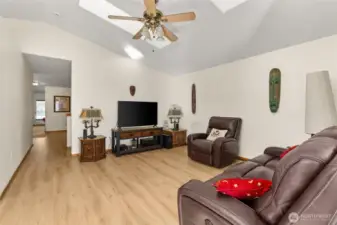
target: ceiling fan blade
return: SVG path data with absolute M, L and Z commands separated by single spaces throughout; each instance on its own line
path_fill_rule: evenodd
M 143 36 L 142 33 L 144 26 L 133 36 L 133 40 L 134 39 L 138 40 Z
M 144 18 L 135 17 L 119 16 L 109 15 L 108 18 L 111 19 L 123 20 L 136 21 L 140 21 L 140 22 L 144 21 Z
M 163 25 L 160 26 L 162 27 L 164 34 L 164 36 L 170 40 L 170 41 L 174 42 L 178 40 L 178 38 L 174 33 L 169 30 Z
M 186 13 L 175 14 L 164 16 L 162 17 L 162 21 L 165 22 L 181 22 L 195 20 L 196 16 L 197 15 L 193 12 L 188 12 Z
M 147 14 L 152 15 L 156 15 L 156 5 L 155 0 L 144 0 L 144 3 L 146 8 Z

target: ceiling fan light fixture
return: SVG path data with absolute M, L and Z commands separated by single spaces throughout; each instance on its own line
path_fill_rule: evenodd
M 158 36 L 156 40 L 159 41 L 165 41 L 165 38 L 164 37 Z
M 149 30 L 145 25 L 142 31 L 142 36 L 143 36 L 145 40 L 151 40 L 151 35 Z
M 157 36 L 162 38 L 164 35 L 164 34 L 163 30 L 161 26 L 159 26 L 156 28 L 156 32 Z

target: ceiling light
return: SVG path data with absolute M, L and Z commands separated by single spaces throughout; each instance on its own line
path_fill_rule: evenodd
M 137 59 L 143 58 L 143 54 L 138 50 L 132 46 L 129 45 L 125 47 L 124 50 L 129 56 L 130 58 L 138 60 Z
M 161 26 L 160 26 L 156 28 L 156 31 L 157 39 L 155 40 L 160 41 L 165 41 L 164 36 L 164 32 Z
M 145 39 L 143 40 L 151 40 L 151 34 L 148 28 L 144 26 L 144 28 L 142 30 L 142 34 Z
M 122 10 L 118 8 L 109 2 L 105 0 L 80 0 L 79 2 L 79 6 L 89 12 L 122 29 L 126 31 L 132 35 L 132 36 L 138 32 L 144 25 L 143 23 L 132 21 L 118 20 L 114 20 L 108 19 L 108 15 L 130 16 L 129 14 Z M 159 49 L 167 46 L 172 43 L 171 42 L 167 40 L 163 42 L 159 42 L 155 40 L 147 40 L 148 43 L 154 46 Z
M 218 9 L 222 11 L 222 13 L 226 13 L 228 11 L 245 2 L 249 0 L 246 0 L 215 0 L 210 0 Z
M 38 86 L 39 85 L 38 81 L 33 81 L 32 84 L 34 86 Z
M 155 40 L 160 41 L 165 41 L 165 38 L 161 37 L 157 37 L 157 39 Z
M 161 26 L 158 26 L 156 29 L 156 33 L 158 37 L 163 38 L 164 34 L 164 32 Z

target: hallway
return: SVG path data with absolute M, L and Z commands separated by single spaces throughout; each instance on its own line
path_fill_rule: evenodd
M 35 138 L 34 146 L 9 189 L 0 203 L 0 225 L 7 225 L 125 225 L 133 224 L 138 225 L 174 225 L 178 224 L 177 203 L 177 189 L 191 178 L 205 180 L 223 171 L 202 165 L 189 160 L 184 147 L 167 150 L 161 150 L 129 155 L 117 158 L 108 153 L 107 159 L 94 163 L 79 163 L 78 158 L 71 155 L 65 147 L 66 133 L 59 132 L 47 134 L 47 138 Z
M 39 126 L 34 125 L 36 126 L 33 126 L 33 138 L 44 137 L 46 136 L 45 127 L 46 126 L 37 125 Z

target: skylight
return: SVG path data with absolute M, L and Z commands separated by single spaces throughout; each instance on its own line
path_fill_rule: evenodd
M 124 48 L 125 52 L 129 55 L 130 58 L 137 60 L 137 59 L 141 59 L 143 56 L 143 54 L 139 51 L 133 47 L 129 45 Z
M 133 21 L 118 20 L 114 20 L 108 19 L 108 15 L 129 16 L 131 16 L 130 15 L 105 0 L 80 0 L 79 2 L 79 6 L 84 9 L 90 12 L 116 26 L 126 31 L 132 35 L 133 36 L 134 35 L 142 28 L 143 24 L 139 22 Z M 165 39 L 165 41 L 155 41 L 157 40 L 146 41 L 150 44 L 159 49 L 165 47 L 171 43 L 169 40 Z
M 226 13 L 228 11 L 245 2 L 249 0 L 209 0 L 212 1 L 215 6 L 220 10 L 223 12 L 221 13 Z

